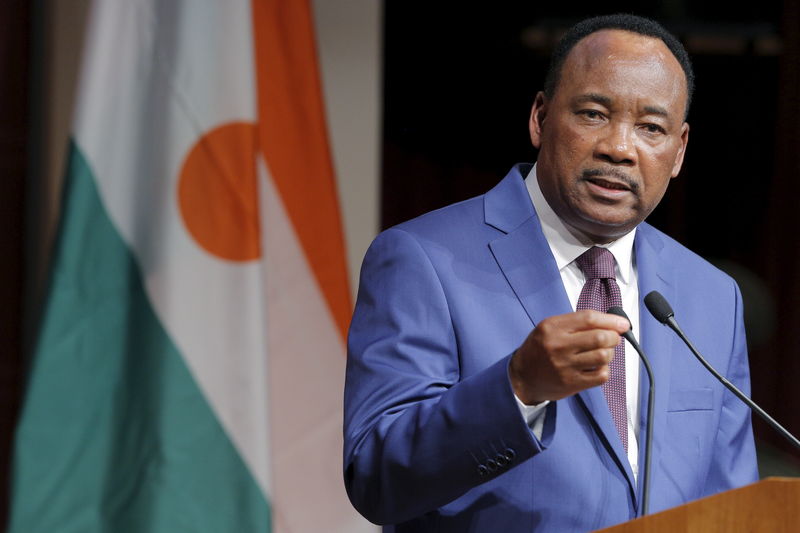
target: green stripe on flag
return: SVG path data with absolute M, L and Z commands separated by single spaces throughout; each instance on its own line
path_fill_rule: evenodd
M 172 532 L 269 532 L 270 514 L 267 502 L 189 372 L 184 361 L 154 313 L 146 295 L 138 265 L 112 223 L 101 202 L 90 167 L 75 144 L 71 145 L 60 234 L 54 257 L 54 270 L 15 443 L 11 533 Z

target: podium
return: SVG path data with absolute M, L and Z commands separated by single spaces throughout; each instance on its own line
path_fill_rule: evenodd
M 604 533 L 754 533 L 761 532 L 778 533 L 800 532 L 800 479 L 774 477 L 753 484 L 701 499 L 670 509 L 598 531 Z

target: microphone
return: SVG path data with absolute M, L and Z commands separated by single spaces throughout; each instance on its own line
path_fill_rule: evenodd
M 649 505 L 650 465 L 652 437 L 652 431 L 654 418 L 654 403 L 655 385 L 653 373 L 648 359 L 630 329 L 621 335 L 631 344 L 641 359 L 645 367 L 650 384 L 648 393 L 647 414 L 647 422 L 645 452 L 644 468 L 642 472 L 642 510 L 640 516 L 648 514 Z M 621 307 L 614 306 L 609 308 L 607 312 L 625 318 L 630 324 L 630 320 L 624 311 Z
M 705 368 L 718 380 L 774 429 L 793 444 L 796 448 L 800 449 L 800 441 L 729 381 L 721 375 L 705 360 L 680 328 L 674 318 L 674 313 L 670 305 L 662 295 L 655 290 L 645 296 L 644 301 L 647 308 L 656 320 L 668 326 L 679 336 Z

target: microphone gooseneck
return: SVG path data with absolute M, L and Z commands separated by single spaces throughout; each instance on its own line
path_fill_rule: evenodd
M 638 354 L 644 365 L 649 380 L 647 410 L 647 422 L 646 433 L 644 467 L 642 473 L 642 503 L 640 517 L 648 514 L 649 506 L 650 466 L 653 422 L 654 418 L 654 407 L 655 385 L 653 373 L 649 361 L 629 327 L 628 331 L 622 334 L 622 335 L 633 347 Z M 614 306 L 609 308 L 607 312 L 625 318 L 630 325 L 630 320 L 627 315 L 621 307 Z
M 689 348 L 694 355 L 709 372 L 735 395 L 771 426 L 775 430 L 783 436 L 797 448 L 800 449 L 800 441 L 729 381 L 721 375 L 706 361 L 677 324 L 671 307 L 664 297 L 656 291 L 651 291 L 644 299 L 645 305 L 655 319 L 671 328 Z

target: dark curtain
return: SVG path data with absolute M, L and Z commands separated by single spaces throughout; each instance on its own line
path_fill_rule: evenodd
M 30 28 L 30 7 L 24 0 L 10 0 L 0 3 L 0 259 L 0 367 L 0 481 L 0 525 L 7 521 L 9 466 L 11 441 L 22 389 L 22 318 L 24 235 L 24 193 L 27 173 L 28 112 Z
M 771 292 L 775 295 L 778 320 L 777 332 L 768 345 L 751 356 L 751 366 L 758 379 L 754 381 L 755 393 L 778 419 L 796 436 L 800 431 L 800 328 L 800 172 L 800 67 L 800 0 L 785 0 L 782 26 L 783 48 L 780 60 L 780 80 L 775 92 L 777 101 L 775 149 L 763 157 L 774 157 L 775 171 L 770 194 L 766 230 L 762 236 L 762 269 L 766 275 Z M 761 434 L 788 451 L 789 447 L 783 440 L 767 432 L 764 424 L 760 422 Z

